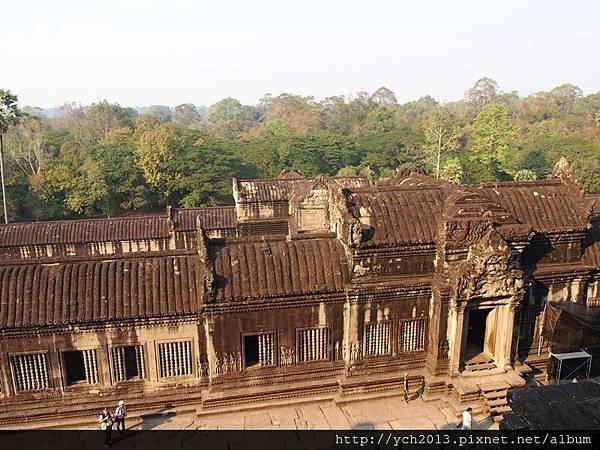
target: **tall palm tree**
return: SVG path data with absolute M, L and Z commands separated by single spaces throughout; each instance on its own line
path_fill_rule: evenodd
M 3 134 L 8 131 L 9 127 L 18 123 L 19 113 L 17 106 L 17 97 L 9 92 L 11 91 L 0 90 L 0 176 L 2 188 L 3 206 L 5 223 L 8 223 L 8 219 L 7 204 L 5 184 L 3 158 Z

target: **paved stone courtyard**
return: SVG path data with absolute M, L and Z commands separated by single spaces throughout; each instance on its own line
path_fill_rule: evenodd
M 449 408 L 443 406 L 438 402 L 426 402 L 420 398 L 412 400 L 406 405 L 401 396 L 355 401 L 338 405 L 331 401 L 319 401 L 307 403 L 297 403 L 284 406 L 274 406 L 251 410 L 246 410 L 235 412 L 215 413 L 198 416 L 194 413 L 150 415 L 137 419 L 132 419 L 127 427 L 133 429 L 220 429 L 250 429 L 254 430 L 267 429 L 455 429 L 457 421 Z M 482 429 L 498 428 L 491 418 L 476 423 L 475 428 Z

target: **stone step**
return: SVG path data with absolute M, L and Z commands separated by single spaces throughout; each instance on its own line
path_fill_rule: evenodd
M 502 397 L 504 398 L 501 398 L 490 400 L 487 401 L 488 406 L 491 408 L 495 407 L 508 405 L 506 398 L 507 397 Z
M 510 412 L 512 412 L 512 408 L 510 406 L 506 405 L 507 406 L 501 406 L 493 408 L 490 409 L 490 413 L 493 415 L 502 414 Z
M 490 362 L 491 363 L 483 363 L 471 365 L 472 364 L 466 365 L 465 366 L 465 370 L 463 371 L 472 372 L 476 372 L 486 370 L 488 370 L 496 368 L 496 365 Z
M 507 394 L 507 390 L 503 390 L 505 391 L 498 391 L 486 392 L 482 393 L 483 397 L 487 400 L 492 400 L 500 398 L 506 398 Z
M 504 389 L 504 391 L 511 388 L 512 386 L 508 383 L 504 381 L 498 381 L 500 382 L 495 382 L 478 384 L 478 386 L 482 392 L 503 391 Z

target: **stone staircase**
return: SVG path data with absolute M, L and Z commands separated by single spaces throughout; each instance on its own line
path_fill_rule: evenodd
M 510 384 L 504 381 L 499 382 L 485 383 L 478 385 L 481 395 L 484 399 L 489 409 L 490 415 L 497 421 L 502 420 L 502 415 L 512 411 L 507 401 L 507 390 L 512 387 Z
M 465 372 L 475 373 L 489 370 L 497 368 L 493 361 L 493 359 L 484 353 L 479 353 L 466 361 L 464 367 Z

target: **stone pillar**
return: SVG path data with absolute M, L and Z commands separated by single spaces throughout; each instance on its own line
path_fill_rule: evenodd
M 352 366 L 359 358 L 358 353 L 362 349 L 358 348 L 359 336 L 359 322 L 358 318 L 359 310 L 359 304 L 353 301 L 355 297 L 348 297 L 345 305 L 344 306 L 344 312 L 345 318 L 343 344 L 343 358 L 347 367 Z
M 438 282 L 435 282 L 430 305 L 427 357 L 426 366 L 430 373 L 434 375 L 446 374 L 448 370 L 449 358 L 448 324 L 449 306 L 449 290 L 446 288 L 440 288 Z
M 469 319 L 468 314 L 465 318 L 465 308 L 453 308 L 451 314 L 452 318 L 449 324 L 450 334 L 450 347 L 451 351 L 449 369 L 451 376 L 459 376 L 460 374 L 461 364 L 468 331 L 468 325 Z
M 500 326 L 496 329 L 501 328 L 503 329 L 502 344 L 503 342 L 502 351 L 502 355 L 498 355 L 503 359 L 498 358 L 497 363 L 502 364 L 504 369 L 509 370 L 513 368 L 512 364 L 513 338 L 515 334 L 514 332 L 515 322 L 515 316 L 518 305 L 517 303 L 510 303 L 501 307 L 504 311 L 503 317 L 504 316 L 503 320 L 498 323 Z
M 0 357 L 0 384 L 2 389 L 1 392 L 6 396 L 10 396 L 14 394 L 13 389 L 14 389 L 12 381 L 10 366 L 10 359 L 7 353 L 3 351 Z
M 208 315 L 204 317 L 204 326 L 206 347 L 207 355 L 208 369 L 207 374 L 209 383 L 218 375 L 217 370 L 217 360 L 216 353 L 214 349 L 214 341 L 213 337 L 214 327 L 212 317 Z

